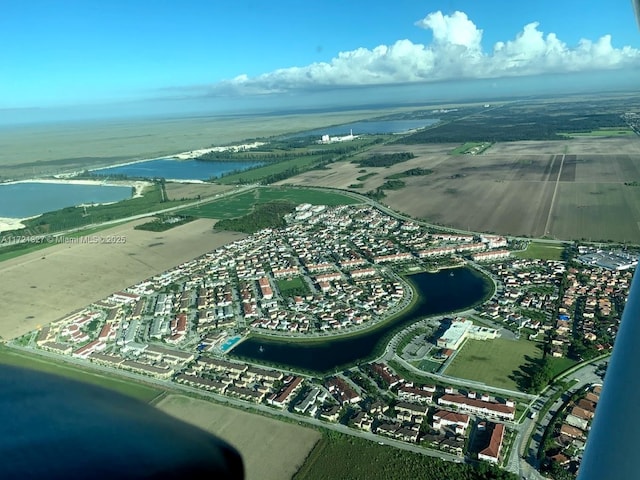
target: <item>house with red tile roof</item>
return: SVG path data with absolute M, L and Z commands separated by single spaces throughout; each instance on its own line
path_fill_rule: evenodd
M 488 446 L 479 452 L 478 457 L 479 459 L 488 461 L 494 463 L 498 463 L 500 454 L 502 448 L 504 436 L 504 424 L 493 424 L 494 426 L 490 438 Z

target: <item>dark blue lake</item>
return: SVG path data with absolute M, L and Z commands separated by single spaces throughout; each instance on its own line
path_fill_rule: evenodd
M 230 352 L 230 356 L 257 362 L 261 362 L 317 372 L 327 372 L 353 365 L 360 361 L 368 360 L 376 354 L 376 348 L 381 348 L 388 342 L 393 334 L 427 316 L 444 314 L 469 308 L 481 302 L 492 293 L 492 282 L 479 272 L 468 267 L 464 267 L 435 273 L 421 273 L 405 277 L 414 287 L 419 298 L 411 310 L 396 318 L 360 335 L 317 342 L 296 342 L 292 339 L 280 340 L 265 339 L 264 337 L 252 337 L 241 343 Z
M 219 177 L 226 174 L 238 171 L 243 171 L 263 164 L 262 162 L 244 161 L 224 161 L 220 162 L 214 161 L 182 160 L 167 158 L 156 159 L 100 169 L 92 171 L 93 174 L 107 176 L 124 176 L 132 178 L 162 178 L 176 180 L 205 180 Z
M 295 138 L 309 136 L 320 136 L 324 135 L 337 136 L 348 135 L 352 129 L 354 135 L 367 134 L 392 134 L 405 133 L 412 130 L 422 128 L 433 125 L 439 121 L 438 119 L 421 119 L 417 120 L 393 120 L 371 121 L 360 121 L 346 124 L 311 130 L 294 134 L 287 138 Z
M 132 187 L 126 186 L 100 185 L 91 185 L 60 183 L 21 182 L 10 184 L 0 184 L 0 217 L 11 218 L 25 218 L 68 207 L 84 204 L 117 202 L 132 197 Z

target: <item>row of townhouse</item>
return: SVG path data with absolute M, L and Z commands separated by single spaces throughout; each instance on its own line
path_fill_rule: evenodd
M 439 405 L 447 406 L 456 408 L 460 411 L 463 411 L 474 414 L 502 420 L 508 420 L 513 421 L 515 418 L 515 403 L 511 400 L 507 400 L 504 404 L 470 397 L 457 394 L 446 394 L 436 400 Z

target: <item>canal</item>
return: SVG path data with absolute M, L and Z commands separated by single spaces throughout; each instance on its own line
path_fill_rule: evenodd
M 469 267 L 464 267 L 432 273 L 421 273 L 404 277 L 414 286 L 417 299 L 412 308 L 402 314 L 367 331 L 349 336 L 313 341 L 286 339 L 275 339 L 258 336 L 250 337 L 232 350 L 229 356 L 249 361 L 321 373 L 334 371 L 371 359 L 380 353 L 393 334 L 425 317 L 463 310 L 478 304 L 492 294 L 492 282 L 481 273 Z

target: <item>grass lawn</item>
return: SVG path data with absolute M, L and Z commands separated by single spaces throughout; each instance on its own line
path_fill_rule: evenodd
M 299 276 L 297 276 L 292 278 L 288 279 L 277 280 L 277 286 L 280 292 L 283 297 L 290 297 L 296 295 L 301 295 L 309 293 L 309 288 L 305 281 Z
M 566 370 L 576 365 L 578 362 L 574 360 L 567 358 L 563 357 L 559 358 L 556 358 L 549 356 L 549 363 L 551 367 L 553 373 L 553 377 L 555 377 Z
M 420 360 L 416 366 L 421 370 L 428 372 L 433 373 L 438 371 L 442 364 L 440 363 L 428 360 Z
M 564 252 L 565 248 L 563 245 L 556 245 L 534 242 L 530 242 L 526 250 L 519 252 L 513 252 L 513 256 L 518 258 L 527 259 L 557 260 L 562 260 L 562 256 Z
M 358 201 L 350 197 L 330 191 L 317 190 L 313 189 L 277 187 L 258 188 L 235 195 L 229 196 L 180 211 L 180 214 L 197 217 L 222 219 L 229 218 L 236 218 L 247 214 L 251 212 L 255 204 L 265 203 L 276 200 L 288 200 L 295 204 L 309 203 L 316 205 L 324 205 L 333 206 L 359 203 Z
M 147 403 L 159 396 L 164 390 L 126 379 L 91 370 L 41 357 L 6 348 L 0 346 L 0 364 L 21 367 L 61 376 L 70 379 L 103 387 L 134 398 Z
M 542 351 L 538 343 L 525 340 L 516 341 L 499 338 L 494 340 L 467 340 L 462 349 L 447 368 L 444 373 L 449 376 L 469 379 L 481 382 L 497 387 L 515 390 L 519 390 L 518 379 L 524 375 L 520 368 L 528 363 L 530 359 L 537 359 L 542 357 Z

